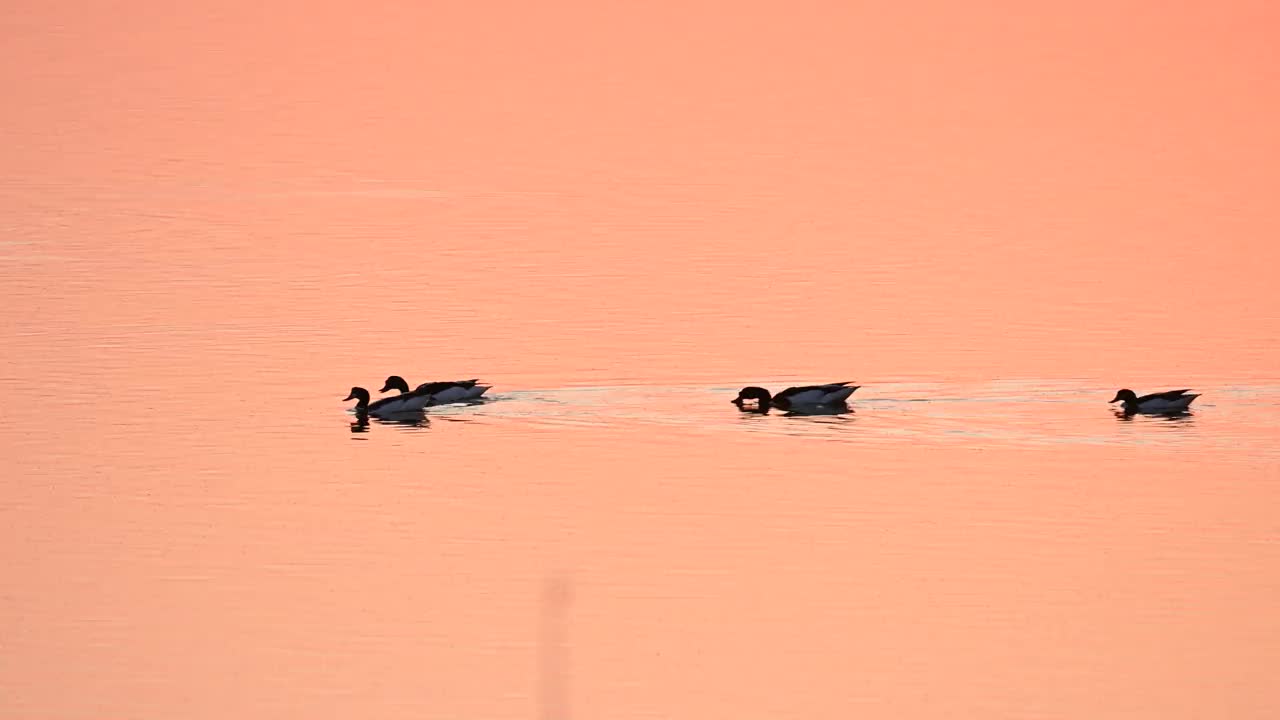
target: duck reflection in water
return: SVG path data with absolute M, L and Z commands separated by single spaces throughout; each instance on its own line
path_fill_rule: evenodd
M 772 409 L 783 410 L 782 417 L 822 416 L 839 415 L 851 415 L 854 411 L 846 403 L 842 402 L 825 405 L 801 406 L 794 406 L 788 409 L 778 408 L 770 403 L 734 403 L 740 413 L 751 415 L 768 415 Z
M 1178 424 L 1189 424 L 1194 421 L 1195 413 L 1187 410 L 1157 413 L 1147 413 L 1143 414 L 1127 412 L 1121 409 L 1113 412 L 1118 422 L 1151 421 L 1163 421 Z
M 418 411 L 372 415 L 374 421 L 381 425 L 387 425 L 400 426 L 408 428 L 426 428 L 430 426 L 430 422 L 425 413 Z M 350 432 L 355 433 L 368 433 L 371 415 L 366 411 L 356 410 L 356 419 L 350 423 Z
M 382 425 L 387 425 L 418 428 L 426 428 L 430 426 L 430 421 L 424 412 L 411 412 L 399 413 L 374 417 L 375 422 Z

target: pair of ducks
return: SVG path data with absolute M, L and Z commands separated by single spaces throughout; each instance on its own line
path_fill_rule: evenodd
M 742 389 L 733 403 L 742 408 L 747 402 L 754 402 L 757 410 L 764 413 L 771 405 L 785 411 L 798 407 L 813 407 L 817 406 L 836 407 L 844 405 L 848 397 L 860 387 L 847 382 L 811 386 L 791 387 L 773 396 L 764 388 L 750 386 Z M 1120 389 L 1110 403 L 1122 402 L 1123 414 L 1167 414 L 1184 412 L 1199 394 L 1190 394 L 1188 389 L 1168 391 L 1139 396 L 1131 389 Z
M 371 413 L 376 415 L 418 412 L 430 406 L 477 400 L 491 387 L 477 384 L 477 379 L 423 383 L 410 392 L 408 383 L 401 377 L 394 375 L 387 378 L 380 392 L 384 393 L 393 390 L 399 390 L 400 394 L 380 399 L 371 403 L 369 391 L 361 387 L 353 387 L 344 401 L 357 400 L 356 413 Z

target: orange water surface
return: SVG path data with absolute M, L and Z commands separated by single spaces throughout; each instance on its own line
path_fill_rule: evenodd
M 1280 483 L 1280 210 L 1280 72 L 1274 3 L 605 3 L 15 3 L 0 12 L 0 394 L 7 400 L 0 421 L 0 718 L 542 718 L 1274 718 L 1279 711 Z M 394 373 L 418 381 L 478 377 L 493 385 L 486 404 L 433 409 L 415 423 L 361 422 L 339 398 Z M 848 380 L 863 384 L 845 415 L 742 414 L 729 403 L 739 388 Z M 1116 418 L 1105 404 L 1119 387 L 1201 391 L 1189 416 Z

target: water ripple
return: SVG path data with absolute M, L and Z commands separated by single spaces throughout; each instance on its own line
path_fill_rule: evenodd
M 888 383 L 858 390 L 845 413 L 794 414 L 773 409 L 765 414 L 741 411 L 729 402 L 737 394 L 734 386 L 604 386 L 498 392 L 480 404 L 443 406 L 430 409 L 429 421 L 485 423 L 509 423 L 554 428 L 645 426 L 657 431 L 713 433 L 759 433 L 853 443 L 945 443 L 1021 445 L 1146 445 L 1185 450 L 1236 450 L 1246 446 L 1253 455 L 1277 456 L 1272 443 L 1266 440 L 1280 430 L 1280 389 L 1272 387 L 1226 387 L 1209 389 L 1191 413 L 1172 417 L 1154 416 L 1121 417 L 1106 403 L 1112 391 L 1095 387 L 1064 387 L 1062 383 L 1013 383 L 1005 381 L 949 387 L 938 384 Z M 414 430 L 423 425 L 400 425 Z

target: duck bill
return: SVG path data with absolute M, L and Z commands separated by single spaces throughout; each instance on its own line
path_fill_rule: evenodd
M 383 388 L 379 390 L 380 393 L 384 393 L 389 391 L 391 389 L 390 386 L 384 386 Z
M 349 401 L 357 398 L 353 394 L 349 394 L 348 396 L 343 399 L 343 401 Z

